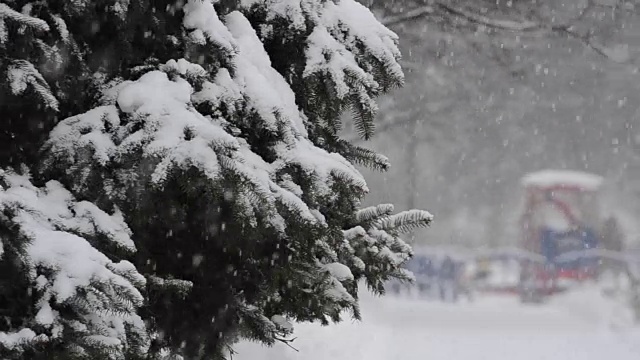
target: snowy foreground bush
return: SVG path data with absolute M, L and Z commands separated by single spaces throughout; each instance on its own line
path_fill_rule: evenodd
M 375 292 L 384 292 L 383 283 L 390 278 L 408 279 L 401 267 L 412 251 L 398 236 L 431 221 L 430 213 L 414 210 L 395 214 L 392 205 L 359 208 L 368 187 L 354 164 L 386 170 L 387 158 L 339 138 L 345 110 L 365 140 L 374 133 L 375 98 L 403 82 L 396 36 L 354 0 L 245 0 L 241 1 L 59 0 L 40 1 L 0 0 L 0 298 L 0 359 L 155 359 L 178 356 L 187 359 L 217 359 L 229 354 L 237 339 L 252 339 L 268 344 L 290 339 L 293 321 L 338 321 L 344 309 L 359 317 L 357 284 L 362 279 Z

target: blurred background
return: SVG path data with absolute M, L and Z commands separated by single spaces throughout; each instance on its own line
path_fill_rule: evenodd
M 496 247 L 517 244 L 517 221 L 524 198 L 519 179 L 527 173 L 544 169 L 564 169 L 588 171 L 604 177 L 601 200 L 603 217 L 615 216 L 624 234 L 625 244 L 629 249 L 640 247 L 640 230 L 635 221 L 640 215 L 640 27 L 640 3 L 633 1 L 599 0 L 450 0 L 437 1 L 415 0 L 361 0 L 400 37 L 406 85 L 381 100 L 376 136 L 366 145 L 388 156 L 393 167 L 385 173 L 363 170 L 372 191 L 367 203 L 391 202 L 399 209 L 424 208 L 436 215 L 433 227 L 415 235 L 414 243 Z M 357 139 L 356 132 L 347 127 L 344 132 L 347 138 Z

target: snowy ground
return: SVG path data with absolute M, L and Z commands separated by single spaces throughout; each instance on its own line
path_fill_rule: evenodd
M 515 298 L 494 296 L 478 298 L 475 302 L 453 305 L 409 299 L 363 297 L 363 322 L 348 322 L 327 327 L 311 324 L 296 325 L 297 340 L 293 344 L 300 352 L 295 351 L 282 344 L 267 349 L 252 343 L 241 343 L 237 349 L 240 353 L 233 359 L 246 360 L 291 360 L 295 359 L 314 360 L 426 360 L 508 360 L 635 360 L 640 359 L 640 331 L 630 326 L 624 310 L 604 299 L 595 288 L 586 288 L 556 298 L 545 305 L 522 305 Z

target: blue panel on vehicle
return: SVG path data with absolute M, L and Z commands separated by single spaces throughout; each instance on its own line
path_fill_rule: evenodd
M 588 228 L 584 228 L 566 231 L 555 231 L 549 228 L 541 230 L 541 251 L 543 256 L 550 262 L 558 265 L 565 269 L 574 269 L 586 266 L 592 266 L 597 264 L 598 259 L 581 257 L 569 258 L 558 261 L 557 257 L 562 254 L 569 252 L 585 250 L 595 248 L 598 243 L 597 237 L 594 231 Z

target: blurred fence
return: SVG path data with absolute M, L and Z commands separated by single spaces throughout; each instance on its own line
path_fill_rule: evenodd
M 617 289 L 618 295 L 622 296 L 622 300 L 627 303 L 633 311 L 636 322 L 640 323 L 640 254 L 631 252 L 615 251 L 600 249 L 589 249 L 585 250 L 566 252 L 554 260 L 558 263 L 569 262 L 579 259 L 597 259 L 599 263 L 599 273 L 609 272 L 618 275 L 624 275 L 628 280 L 623 289 Z M 525 260 L 529 262 L 546 263 L 546 258 L 538 254 L 517 248 L 511 247 L 488 249 L 463 249 L 432 247 L 422 247 L 416 250 L 416 257 L 440 258 L 446 256 L 462 262 L 470 262 L 486 260 L 504 260 L 509 259 L 519 261 Z M 418 279 L 416 285 L 421 288 L 427 287 L 423 280 Z M 398 292 L 401 284 L 395 283 L 393 292 Z M 418 269 L 409 269 L 413 271 Z

